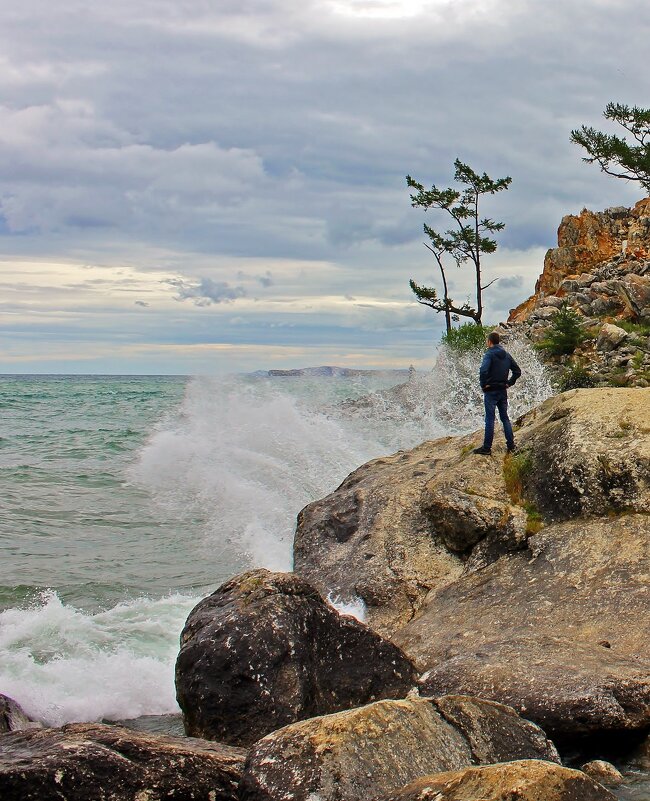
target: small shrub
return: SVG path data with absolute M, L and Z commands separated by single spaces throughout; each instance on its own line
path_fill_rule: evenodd
M 633 356 L 631 360 L 631 364 L 635 370 L 639 370 L 641 368 L 645 354 L 641 350 L 637 350 Z
M 525 532 L 529 536 L 538 533 L 544 526 L 543 518 L 533 503 L 524 500 L 523 495 L 526 478 L 532 470 L 534 465 L 532 454 L 527 450 L 513 455 L 507 456 L 504 462 L 503 472 L 506 488 L 512 502 L 520 506 L 525 510 L 527 517 Z
M 533 504 L 529 503 L 525 503 L 524 508 L 527 514 L 526 534 L 533 535 L 539 532 L 544 526 L 544 522 L 542 516 Z
M 552 355 L 559 356 L 573 353 L 578 346 L 585 340 L 586 336 L 581 323 L 581 318 L 571 306 L 565 300 L 553 318 L 551 324 L 545 337 L 538 343 L 536 347 L 547 352 Z
M 557 380 L 557 387 L 560 392 L 564 392 L 573 389 L 595 387 L 598 383 L 595 377 L 582 365 L 571 365 L 564 370 Z
M 503 475 L 507 491 L 513 503 L 520 505 L 522 504 L 524 484 L 526 478 L 533 469 L 533 458 L 530 452 L 525 451 L 506 457 L 503 468 Z
M 484 348 L 487 335 L 489 334 L 492 329 L 488 327 L 471 323 L 466 323 L 456 328 L 454 328 L 442 335 L 441 342 L 452 350 L 460 353 L 464 353 Z

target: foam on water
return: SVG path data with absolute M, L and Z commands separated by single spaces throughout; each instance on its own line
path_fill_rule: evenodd
M 173 678 L 179 633 L 189 612 L 198 599 L 175 595 L 156 600 L 142 599 L 120 604 L 105 612 L 89 614 L 62 603 L 54 591 L 42 593 L 40 601 L 26 608 L 10 609 L 0 613 L 0 651 L 3 660 L 0 680 L 3 693 L 19 701 L 28 715 L 49 725 L 61 725 L 68 722 L 127 718 L 147 714 L 165 714 L 177 711 Z
M 346 615 L 354 617 L 361 622 L 365 622 L 367 611 L 365 603 L 359 596 L 349 600 L 343 600 L 338 596 L 334 596 L 331 592 L 327 598 L 328 603 L 332 605 L 341 615 Z
M 441 352 L 435 371 L 415 377 L 397 391 L 376 389 L 361 381 L 295 378 L 269 380 L 198 378 L 191 381 L 176 420 L 152 436 L 130 472 L 133 480 L 149 488 L 160 504 L 176 512 L 189 509 L 204 521 L 199 546 L 208 554 L 239 565 L 262 566 L 279 570 L 291 570 L 291 548 L 296 515 L 306 504 L 331 492 L 353 470 L 367 460 L 450 433 L 465 433 L 482 426 L 482 396 L 477 384 L 477 363 L 480 352 L 459 357 Z M 551 394 L 550 386 L 532 348 L 516 342 L 510 348 L 525 374 L 510 395 L 514 418 Z

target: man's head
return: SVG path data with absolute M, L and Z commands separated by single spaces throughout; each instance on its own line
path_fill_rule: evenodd
M 493 331 L 488 335 L 487 339 L 487 343 L 488 347 L 492 347 L 500 343 L 500 336 L 497 332 Z

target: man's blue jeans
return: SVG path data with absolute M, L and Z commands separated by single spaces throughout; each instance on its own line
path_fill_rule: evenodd
M 512 426 L 508 416 L 507 405 L 508 407 L 507 393 L 507 389 L 484 391 L 485 417 L 485 427 L 483 447 L 487 450 L 491 449 L 494 436 L 495 416 L 495 410 L 498 409 L 500 419 L 503 425 L 505 435 L 508 448 L 514 448 L 514 438 Z

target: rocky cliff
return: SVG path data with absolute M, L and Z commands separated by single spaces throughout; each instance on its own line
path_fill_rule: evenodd
M 618 207 L 599 212 L 584 210 L 577 216 L 570 215 L 563 218 L 558 231 L 558 247 L 547 252 L 542 273 L 537 281 L 534 295 L 510 312 L 507 326 L 521 331 L 536 343 L 542 343 L 553 329 L 555 317 L 564 304 L 579 316 L 584 339 L 573 351 L 555 357 L 542 348 L 561 388 L 583 385 L 650 386 L 650 197 L 630 208 Z

